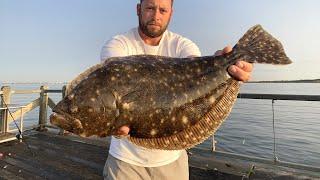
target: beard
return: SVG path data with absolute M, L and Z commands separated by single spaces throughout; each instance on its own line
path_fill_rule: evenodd
M 148 29 L 148 25 L 153 24 L 154 24 L 154 21 L 152 20 L 148 21 L 144 23 L 141 19 L 141 16 L 139 16 L 139 27 L 142 32 L 147 36 L 153 38 L 159 37 L 163 35 L 163 34 L 166 30 L 168 26 L 169 22 L 169 21 L 163 26 L 158 26 L 161 28 L 157 30 L 149 28 Z

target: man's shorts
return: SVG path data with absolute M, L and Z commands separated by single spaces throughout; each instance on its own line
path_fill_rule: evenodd
M 175 161 L 167 165 L 156 167 L 143 167 L 130 164 L 117 159 L 110 155 L 108 157 L 106 163 L 104 167 L 103 174 L 105 180 L 188 180 L 189 176 L 188 157 L 186 151 L 183 151 L 180 157 Z

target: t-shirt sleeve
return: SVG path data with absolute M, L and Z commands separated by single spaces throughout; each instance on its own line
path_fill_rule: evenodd
M 195 43 L 190 40 L 186 38 L 183 38 L 180 42 L 179 44 L 180 48 L 179 47 L 180 51 L 180 55 L 179 57 L 183 58 L 191 56 L 201 56 L 201 53 L 198 47 Z
M 111 57 L 118 57 L 125 56 L 129 55 L 126 53 L 128 52 L 127 49 L 125 42 L 118 36 L 116 36 L 106 42 L 103 46 L 101 50 L 100 56 L 100 60 L 103 61 Z

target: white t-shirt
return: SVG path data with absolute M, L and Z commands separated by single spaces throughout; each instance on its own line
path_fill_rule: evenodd
M 107 41 L 104 45 L 101 52 L 101 62 L 111 57 L 117 57 L 133 55 L 145 54 L 166 56 L 173 57 L 179 57 L 181 58 L 191 56 L 200 56 L 201 54 L 198 47 L 190 40 L 177 34 L 171 32 L 167 30 L 163 35 L 161 40 L 158 46 L 153 46 L 145 44 L 141 38 L 138 32 L 138 28 L 134 28 L 125 34 L 114 36 L 111 40 Z M 144 167 L 156 167 L 166 165 L 176 160 L 180 157 L 182 151 L 180 150 L 169 151 L 163 150 L 153 150 L 145 148 L 135 145 L 127 140 L 126 138 L 120 139 L 112 137 L 109 152 L 112 156 L 118 159 L 131 164 Z

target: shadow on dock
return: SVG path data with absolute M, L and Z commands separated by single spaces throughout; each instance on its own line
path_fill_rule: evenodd
M 46 132 L 42 133 L 33 131 L 35 132 L 24 137 L 24 142 L 13 141 L 4 143 L 0 145 L 0 152 L 4 155 L 0 160 L 0 179 L 102 179 L 102 173 L 104 164 L 108 155 L 108 140 L 103 141 L 99 140 L 90 140 L 72 136 L 61 136 Z M 206 179 L 221 176 L 221 173 L 211 170 L 207 170 L 191 167 L 190 170 L 190 179 Z M 225 175 L 231 178 L 237 176 L 229 175 Z
M 0 144 L 0 153 L 3 153 L 0 157 L 0 179 L 103 179 L 102 174 L 104 164 L 108 155 L 108 151 L 109 139 L 87 139 L 72 135 L 64 136 L 59 135 L 55 132 L 44 132 L 30 131 L 24 137 L 24 142 L 12 141 Z M 277 175 L 269 173 L 259 172 L 250 172 L 250 166 L 237 166 L 222 160 L 211 158 L 205 155 L 197 153 L 198 152 L 195 148 L 190 150 L 189 156 L 190 180 L 197 180 L 216 179 L 220 180 L 229 179 L 297 179 L 291 175 Z

